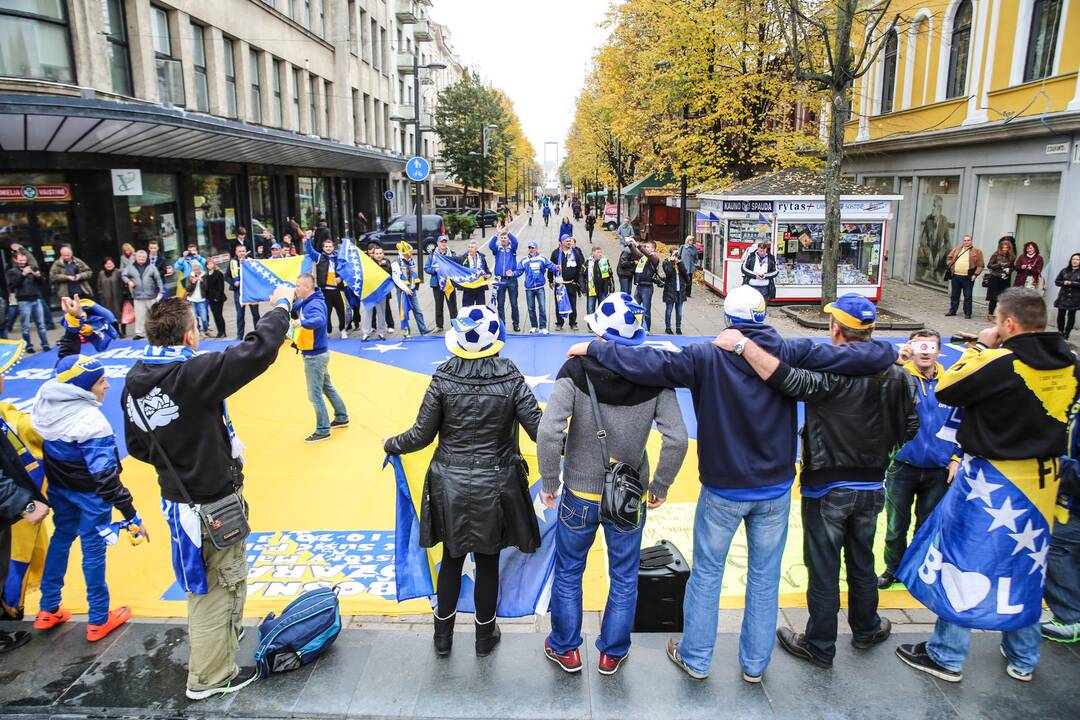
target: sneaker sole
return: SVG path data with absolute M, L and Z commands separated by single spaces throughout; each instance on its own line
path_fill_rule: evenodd
M 755 684 L 760 684 L 762 681 L 762 675 L 756 676 L 748 675 L 745 671 L 742 675 L 743 680 L 748 683 Z
M 190 700 L 202 700 L 221 695 L 222 696 L 238 692 L 254 682 L 258 676 L 253 676 L 244 682 L 236 685 L 228 685 L 221 687 L 200 691 L 195 691 L 188 689 L 185 690 L 186 697 Z
M 1006 673 L 1010 678 L 1022 682 L 1030 682 L 1033 678 L 1033 673 L 1024 674 L 1020 674 L 1009 664 L 1007 656 L 1002 646 L 999 645 L 999 651 L 1003 658 L 1007 660 Z
M 615 674 L 620 670 L 621 666 L 627 659 L 628 655 L 622 657 L 614 668 L 610 670 L 605 670 L 598 667 L 598 671 L 600 675 L 610 676 Z
M 666 652 L 667 658 L 689 677 L 696 680 L 704 680 L 708 678 L 708 674 L 701 674 L 691 670 L 682 662 L 677 659 L 671 652 Z
M 305 438 L 304 443 L 315 443 L 323 441 L 330 439 L 329 435 L 321 437 L 312 439 L 313 438 Z
M 340 429 L 349 427 L 350 422 L 345 422 L 347 423 L 337 424 L 331 424 L 330 429 L 331 427 L 331 431 L 335 429 Z
M 565 673 L 572 674 L 580 673 L 582 669 L 582 664 L 572 668 L 565 665 L 558 660 L 552 655 L 545 651 L 545 657 L 562 669 Z
M 953 675 L 944 673 L 940 671 L 917 664 L 911 661 L 897 651 L 896 655 L 905 664 L 914 669 L 925 673 L 947 682 L 958 683 L 962 680 L 962 675 Z

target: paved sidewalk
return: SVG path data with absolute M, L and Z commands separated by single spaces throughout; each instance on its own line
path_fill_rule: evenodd
M 565 675 L 542 656 L 543 634 L 506 633 L 500 646 L 487 658 L 474 657 L 471 633 L 459 629 L 451 658 L 438 660 L 432 652 L 430 628 L 409 632 L 344 630 L 330 653 L 311 665 L 258 682 L 233 696 L 193 704 L 184 699 L 186 632 L 181 625 L 133 623 L 95 645 L 86 644 L 82 625 L 69 623 L 0 658 L 0 714 L 28 718 L 134 717 L 145 718 L 206 717 L 273 718 L 297 717 L 522 718 L 679 718 L 950 718 L 1039 718 L 1043 720 L 1075 717 L 1075 682 L 1080 656 L 1078 649 L 1044 642 L 1042 661 L 1031 684 L 1017 683 L 1006 676 L 995 633 L 976 634 L 962 684 L 944 683 L 904 667 L 892 654 L 897 643 L 924 640 L 924 634 L 898 634 L 871 650 L 857 651 L 841 639 L 833 670 L 821 670 L 776 649 L 762 685 L 742 682 L 737 663 L 738 635 L 722 632 L 709 680 L 692 681 L 671 665 L 664 655 L 664 634 L 636 635 L 630 658 L 615 677 L 601 677 L 595 670 L 598 657 L 590 634 L 582 644 L 584 671 L 578 676 Z M 256 642 L 252 631 L 242 641 L 241 654 L 250 657 Z

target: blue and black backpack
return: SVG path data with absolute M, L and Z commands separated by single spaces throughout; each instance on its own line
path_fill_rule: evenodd
M 304 593 L 285 608 L 279 617 L 272 612 L 263 620 L 258 629 L 259 642 L 255 657 L 259 677 L 264 678 L 272 673 L 291 671 L 314 661 L 328 650 L 340 632 L 342 625 L 336 589 L 322 588 Z

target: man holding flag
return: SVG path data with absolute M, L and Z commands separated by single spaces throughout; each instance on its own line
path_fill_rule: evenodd
M 1001 650 L 1007 661 L 1006 673 L 1015 680 L 1030 682 L 1039 659 L 1040 619 L 1053 513 L 1058 487 L 1058 461 L 1066 451 L 1067 415 L 1080 387 L 1080 370 L 1064 339 L 1057 332 L 1045 332 L 1046 305 L 1038 291 L 1015 287 L 1000 295 L 995 327 L 986 328 L 938 383 L 937 400 L 961 409 L 956 438 L 965 456 L 949 490 L 915 537 L 896 574 L 911 593 L 939 616 L 930 641 L 898 646 L 896 653 L 905 664 L 948 682 L 960 682 L 972 629 L 1003 631 Z
M 436 330 L 440 332 L 444 331 L 444 303 L 449 309 L 449 315 L 452 320 L 457 314 L 457 301 L 453 284 L 446 281 L 446 278 L 437 272 L 435 256 L 440 255 L 447 259 L 451 258 L 448 246 L 448 239 L 444 234 L 438 237 L 436 249 L 431 253 L 425 267 L 425 271 L 429 276 L 429 283 L 432 291 L 435 308 Z
M 413 249 L 410 243 L 402 241 L 397 246 L 399 255 L 392 265 L 393 270 L 392 277 L 394 283 L 398 288 L 399 311 L 401 326 L 406 339 L 410 339 L 409 315 L 412 314 L 416 321 L 418 332 L 422 336 L 428 333 L 424 317 L 419 306 L 419 298 L 416 294 L 421 282 L 417 270 L 417 263 L 413 258 Z
M 469 271 L 471 275 L 476 275 L 476 279 L 465 283 L 458 283 L 463 289 L 462 307 L 486 304 L 486 294 L 488 283 L 485 276 L 489 276 L 490 272 L 486 258 L 483 254 L 478 252 L 478 242 L 470 241 L 467 246 L 467 254 L 454 259 L 455 261 Z M 482 278 L 485 282 L 479 282 Z

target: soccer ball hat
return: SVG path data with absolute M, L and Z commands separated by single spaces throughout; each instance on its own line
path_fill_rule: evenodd
M 505 329 L 494 310 L 485 305 L 475 305 L 462 308 L 457 318 L 452 320 L 444 338 L 447 349 L 453 354 L 464 359 L 477 359 L 497 354 L 505 344 L 506 336 Z
M 750 323 L 759 324 L 765 322 L 766 312 L 766 301 L 759 291 L 748 285 L 743 285 L 733 289 L 727 294 L 723 307 L 725 322 L 725 326 L 729 327 L 733 325 Z
M 617 292 L 609 295 L 598 305 L 595 312 L 586 318 L 587 325 L 595 334 L 617 344 L 632 346 L 642 344 L 647 333 L 641 324 L 645 309 L 627 293 Z

